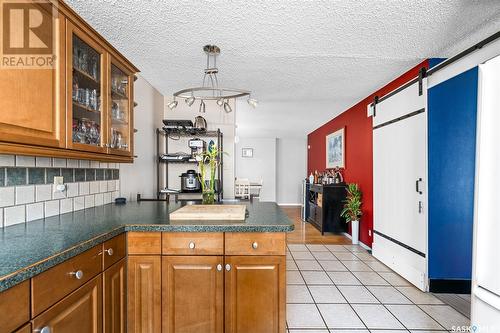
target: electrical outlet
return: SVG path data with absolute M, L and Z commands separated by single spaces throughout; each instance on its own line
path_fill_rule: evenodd
M 372 235 L 372 231 L 370 230 L 368 230 L 368 234 L 371 238 Z
M 53 191 L 54 193 L 59 192 L 63 192 L 66 190 L 66 186 L 64 183 L 64 178 L 61 176 L 55 176 L 54 179 L 53 187 Z

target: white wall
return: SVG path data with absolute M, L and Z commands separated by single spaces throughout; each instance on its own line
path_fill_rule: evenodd
M 166 105 L 173 99 L 169 98 L 165 98 L 164 115 L 164 119 L 184 119 L 193 121 L 196 116 L 201 115 L 206 119 L 208 130 L 215 130 L 219 127 L 223 135 L 223 149 L 226 154 L 224 155 L 223 174 L 223 181 L 224 199 L 230 199 L 234 198 L 234 157 L 235 119 L 236 107 L 233 100 L 229 101 L 234 112 L 227 113 L 213 101 L 206 101 L 206 113 L 202 114 L 199 113 L 199 101 L 196 101 L 190 108 L 183 100 L 179 100 L 178 106 L 171 111 Z M 169 188 L 180 189 L 180 174 L 189 169 L 197 170 L 197 164 L 169 164 Z M 169 152 L 183 152 L 190 153 L 187 138 L 181 138 L 179 141 L 169 140 Z M 202 138 L 208 142 L 212 138 Z
M 307 170 L 307 139 L 305 138 L 279 138 L 277 141 L 277 202 L 281 205 L 296 205 L 302 203 L 302 180 L 306 178 Z
M 253 182 L 260 182 L 262 179 L 263 185 L 260 194 L 260 201 L 269 201 L 276 202 L 276 187 L 277 183 L 276 170 L 277 155 L 276 152 L 277 142 L 276 138 L 240 138 L 236 144 L 236 168 L 235 170 L 237 178 L 246 178 Z M 253 148 L 253 158 L 242 157 L 242 148 Z
M 133 164 L 120 164 L 121 195 L 129 200 L 136 200 L 137 193 L 146 198 L 156 198 L 156 136 L 155 132 L 156 128 L 161 126 L 161 122 L 163 115 L 164 96 L 157 91 L 152 85 L 140 76 L 134 85 L 134 98 L 138 105 L 134 110 L 134 128 L 138 130 L 134 137 L 134 154 L 137 155 Z

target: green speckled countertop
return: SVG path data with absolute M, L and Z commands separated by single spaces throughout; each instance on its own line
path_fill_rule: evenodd
M 288 232 L 293 230 L 293 224 L 275 203 L 255 203 L 247 204 L 247 218 L 243 221 L 169 221 L 169 213 L 181 207 L 179 204 L 168 204 L 164 202 L 131 202 L 124 205 L 116 205 L 112 204 L 88 209 L 0 229 L 0 292 L 32 277 L 117 235 L 127 231 L 214 232 Z

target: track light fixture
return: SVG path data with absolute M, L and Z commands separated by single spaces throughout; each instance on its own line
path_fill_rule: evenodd
M 224 109 L 224 110 L 226 113 L 230 113 L 232 112 L 232 108 L 230 106 L 228 102 L 228 100 L 226 100 L 223 105 Z
M 200 113 L 204 113 L 206 112 L 206 108 L 205 104 L 203 100 L 201 100 L 200 107 L 199 106 L 199 111 Z
M 196 97 L 192 96 L 190 97 L 185 99 L 185 101 L 188 106 L 192 106 L 194 104 L 195 98 Z
M 258 102 L 257 100 L 252 98 L 248 98 L 247 101 L 248 104 L 254 108 L 256 108 L 258 106 Z
M 177 107 L 178 103 L 179 102 L 175 100 L 175 97 L 174 100 L 171 102 L 167 104 L 168 108 L 171 110 L 172 110 Z

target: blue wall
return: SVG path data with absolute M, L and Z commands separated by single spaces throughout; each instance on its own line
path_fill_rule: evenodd
M 476 127 L 478 76 L 478 67 L 471 69 L 428 90 L 428 151 L 429 227 L 428 231 L 429 239 L 429 279 L 471 279 L 472 259 L 472 246 L 474 194 Z

